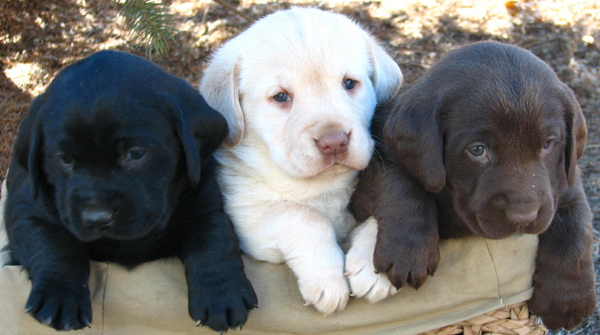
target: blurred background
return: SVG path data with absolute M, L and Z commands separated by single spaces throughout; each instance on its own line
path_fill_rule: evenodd
M 574 90 L 586 117 L 589 133 L 586 151 L 580 160 L 586 192 L 594 213 L 596 231 L 600 226 L 600 3 L 594 0 L 514 1 L 492 0 L 392 0 L 370 1 L 304 1 L 166 0 L 162 1 L 106 0 L 0 0 L 0 182 L 4 179 L 18 125 L 26 113 L 32 98 L 43 91 L 57 72 L 66 66 L 99 50 L 116 49 L 149 57 L 166 70 L 187 80 L 197 88 L 208 56 L 224 42 L 267 14 L 296 5 L 328 9 L 348 15 L 376 36 L 401 67 L 407 84 L 411 84 L 447 52 L 465 44 L 488 39 L 514 44 L 531 51 L 549 64 L 561 79 Z M 597 309 L 595 315 L 578 328 L 570 332 L 556 331 L 551 334 L 600 334 L 600 315 Z M 132 8 L 131 4 L 155 3 L 150 12 L 152 26 L 143 26 L 146 7 Z M 595 268 L 599 269 L 597 246 Z

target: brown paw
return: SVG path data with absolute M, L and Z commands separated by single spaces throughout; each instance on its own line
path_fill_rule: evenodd
M 593 271 L 588 271 L 584 273 L 574 274 L 573 272 L 557 271 L 553 273 L 544 272 L 544 276 L 540 275 L 536 275 L 534 281 L 534 292 L 529 304 L 533 313 L 541 318 L 545 326 L 550 329 L 572 329 L 581 324 L 584 318 L 592 315 L 596 307 L 597 300 L 595 288 Z
M 428 275 L 433 275 L 437 268 L 440 258 L 438 242 L 436 234 L 434 241 L 429 241 L 425 240 L 420 243 L 414 243 L 414 241 L 400 241 L 390 246 L 383 243 L 377 243 L 374 254 L 374 266 L 377 271 L 386 273 L 391 283 L 398 289 L 408 284 L 416 289 L 420 288 L 426 280 Z

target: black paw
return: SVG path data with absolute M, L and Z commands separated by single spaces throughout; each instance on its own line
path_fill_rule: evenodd
M 26 311 L 41 323 L 49 326 L 57 330 L 71 330 L 84 328 L 89 326 L 92 320 L 92 311 L 90 293 L 87 285 L 64 282 L 53 280 L 37 280 L 33 285 L 29 298 L 26 304 Z
M 247 278 L 243 277 L 238 279 L 225 279 L 221 282 L 215 283 L 211 285 L 200 285 L 197 287 L 190 287 L 189 292 L 189 312 L 191 317 L 196 321 L 198 326 L 202 325 L 207 326 L 216 331 L 222 332 L 226 331 L 230 328 L 241 328 L 247 320 L 250 310 L 257 307 L 258 301 L 251 284 Z

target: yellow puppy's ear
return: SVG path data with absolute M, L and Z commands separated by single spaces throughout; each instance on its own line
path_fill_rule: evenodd
M 377 97 L 377 103 L 382 104 L 386 102 L 398 92 L 404 83 L 403 75 L 399 66 L 377 41 L 373 36 L 367 36 L 371 62 L 373 67 L 373 71 L 371 75 L 371 79 L 373 83 Z
M 225 146 L 230 147 L 237 145 L 242 139 L 244 131 L 244 117 L 240 102 L 239 89 L 239 65 L 241 61 L 236 45 L 230 42 L 224 45 L 223 47 L 216 51 L 208 65 L 200 84 L 200 92 L 210 106 L 222 114 L 225 118 L 227 122 L 229 131 L 224 143 Z

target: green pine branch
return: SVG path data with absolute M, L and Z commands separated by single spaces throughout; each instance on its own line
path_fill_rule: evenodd
M 125 0 L 121 12 L 130 31 L 131 36 L 134 41 L 146 46 L 146 57 L 151 58 L 153 53 L 160 55 L 166 55 L 168 51 L 168 40 L 176 41 L 173 36 L 176 30 L 173 26 L 173 16 L 168 11 L 168 7 L 159 2 L 154 2 L 150 0 Z

